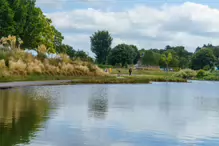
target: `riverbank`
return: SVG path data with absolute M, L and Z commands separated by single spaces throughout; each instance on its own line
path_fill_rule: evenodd
M 119 77 L 115 76 L 95 76 L 97 77 L 89 76 L 52 76 L 40 75 L 36 75 L 34 76 L 13 76 L 6 78 L 0 78 L 0 89 L 3 89 L 17 87 L 31 86 L 48 85 L 53 85 L 66 83 L 75 84 L 148 84 L 152 82 L 167 82 L 165 81 L 172 82 L 186 82 L 188 81 L 180 78 L 155 76 L 123 76 Z
M 147 84 L 153 82 L 187 82 L 187 80 L 179 78 L 168 77 L 152 76 L 124 76 L 120 77 L 112 76 L 109 76 L 105 77 L 82 77 L 72 80 L 72 83 L 75 84 L 81 84 L 79 83 L 86 84 Z
M 52 81 L 30 81 L 16 82 L 0 83 L 0 89 L 6 89 L 20 87 L 35 86 L 40 86 L 53 85 L 57 85 L 68 84 L 72 82 L 71 80 L 56 80 Z

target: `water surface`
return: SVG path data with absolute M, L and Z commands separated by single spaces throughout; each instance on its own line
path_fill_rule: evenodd
M 72 85 L 54 86 L 36 87 L 20 88 L 0 91 L 0 146 L 22 145 L 27 146 L 215 146 L 219 145 L 219 82 L 203 82 L 195 81 L 192 83 L 159 83 L 135 85 Z

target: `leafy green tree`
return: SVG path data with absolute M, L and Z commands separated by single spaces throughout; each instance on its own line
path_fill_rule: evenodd
M 187 68 L 189 65 L 189 60 L 185 57 L 181 57 L 179 60 L 179 67 L 185 69 L 183 68 Z
M 116 46 L 111 50 L 111 52 L 109 56 L 109 63 L 112 65 L 120 64 L 121 63 L 123 67 L 127 64 L 133 64 L 134 61 L 136 56 L 132 54 L 136 53 L 135 52 L 135 51 L 130 45 L 124 44 L 120 44 Z
M 206 48 L 199 50 L 198 52 L 194 54 L 191 61 L 192 69 L 193 69 L 197 70 L 202 69 L 206 66 L 209 65 L 211 67 L 213 67 L 216 60 L 216 58 L 213 53 L 212 49 Z
M 58 46 L 56 51 L 58 52 L 56 53 L 63 53 L 67 54 L 70 58 L 74 58 L 76 55 L 76 51 L 72 48 L 74 47 L 64 44 L 60 44 L 62 45 Z
M 79 58 L 83 61 L 86 61 L 93 62 L 93 59 L 85 52 L 81 50 L 79 50 L 75 52 L 75 58 Z
M 148 50 L 144 51 L 144 54 L 142 60 L 142 64 L 147 65 L 156 65 L 154 66 L 159 65 L 160 58 L 160 54 L 156 53 L 151 50 Z
M 14 28 L 15 28 L 15 34 L 18 38 L 23 33 L 25 25 L 26 25 L 27 16 L 29 15 L 27 10 L 28 2 L 27 0 L 8 0 L 10 6 L 14 13 L 14 15 L 13 19 L 16 24 Z
M 161 57 L 161 61 L 165 63 L 167 68 L 168 69 L 169 69 L 169 65 L 173 58 L 171 53 L 169 51 L 168 55 L 162 54 Z
M 9 35 L 13 35 L 15 30 L 14 28 L 15 24 L 13 18 L 14 17 L 14 13 L 10 7 L 8 1 L 9 0 L 0 0 L 0 38 L 3 37 L 7 37 Z
M 133 45 L 130 45 L 130 46 L 133 50 L 134 54 L 133 52 L 133 59 L 134 57 L 133 63 L 136 64 L 140 58 L 140 52 L 138 50 L 137 46 Z
M 201 51 L 201 47 L 197 47 L 195 51 L 195 53 L 199 51 L 200 49 Z
M 111 48 L 112 41 L 113 39 L 108 31 L 99 31 L 95 32 L 90 38 L 91 44 L 91 51 L 96 54 L 96 57 L 97 63 L 102 64 L 106 64 L 107 58 L 108 54 L 109 55 Z
M 54 47 L 57 53 L 58 51 L 60 54 L 63 46 L 62 41 L 64 40 L 64 36 L 60 33 L 62 32 L 59 32 L 53 25 L 52 27 L 54 34 Z M 68 47 L 70 46 L 66 46 L 64 47 Z

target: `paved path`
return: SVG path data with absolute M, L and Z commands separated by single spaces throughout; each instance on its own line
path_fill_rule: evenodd
M 18 82 L 14 82 L 0 83 L 0 89 L 5 89 L 17 87 L 33 86 L 48 85 L 57 85 L 62 84 L 71 83 L 71 80 L 55 80 L 51 81 L 32 81 Z

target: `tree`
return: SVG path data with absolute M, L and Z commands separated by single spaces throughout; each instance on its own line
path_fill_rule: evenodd
M 209 65 L 211 67 L 213 67 L 216 60 L 216 58 L 213 53 L 212 49 L 206 48 L 199 50 L 198 52 L 194 54 L 191 61 L 192 69 L 193 69 L 197 70 L 202 69 L 206 66 Z
M 75 58 L 79 58 L 83 61 L 86 61 L 93 62 L 93 59 L 90 57 L 89 57 L 87 53 L 81 50 L 79 50 L 75 52 Z
M 111 52 L 109 56 L 109 63 L 112 65 L 118 64 L 122 64 L 123 68 L 126 64 L 133 64 L 134 61 L 136 56 L 132 54 L 135 54 L 135 52 L 133 48 L 129 45 L 125 44 L 120 44 L 116 46 L 111 50 Z
M 15 31 L 14 26 L 15 24 L 13 19 L 14 15 L 13 11 L 12 10 L 9 5 L 8 1 L 6 0 L 0 0 L 0 38 L 3 37 L 7 37 L 9 35 L 14 35 L 14 29 Z
M 129 45 L 133 50 L 134 54 L 133 52 L 133 56 L 134 58 L 133 63 L 136 64 L 140 58 L 140 52 L 138 50 L 137 46 L 133 45 Z
M 189 65 L 189 60 L 187 58 L 183 57 L 182 56 L 179 60 L 179 67 L 182 68 L 187 68 Z
M 169 69 L 169 65 L 173 58 L 172 59 L 172 55 L 169 51 L 168 55 L 162 54 L 161 59 L 161 61 L 165 63 L 168 71 Z
M 147 65 L 156 65 L 154 66 L 159 65 L 160 55 L 161 54 L 156 53 L 151 50 L 146 50 L 145 52 L 144 50 L 144 55 L 142 59 L 142 64 Z
M 195 51 L 196 54 L 200 49 L 201 51 L 201 48 L 199 47 L 197 47 Z
M 63 45 L 62 42 L 64 38 L 64 36 L 62 36 L 61 32 L 59 32 L 53 25 L 52 28 L 54 32 L 54 47 L 57 53 L 58 51 L 60 54 L 63 46 L 61 45 Z
M 108 31 L 99 31 L 95 32 L 90 38 L 91 44 L 91 51 L 96 54 L 96 57 L 97 63 L 102 64 L 106 64 L 107 58 L 108 54 L 109 55 L 111 48 L 112 41 L 113 39 Z
M 57 53 L 63 53 L 67 54 L 70 58 L 74 58 L 76 54 L 76 52 L 73 48 L 73 47 L 70 46 L 65 44 L 61 44 L 60 46 L 57 46 L 57 51 L 56 49 Z

